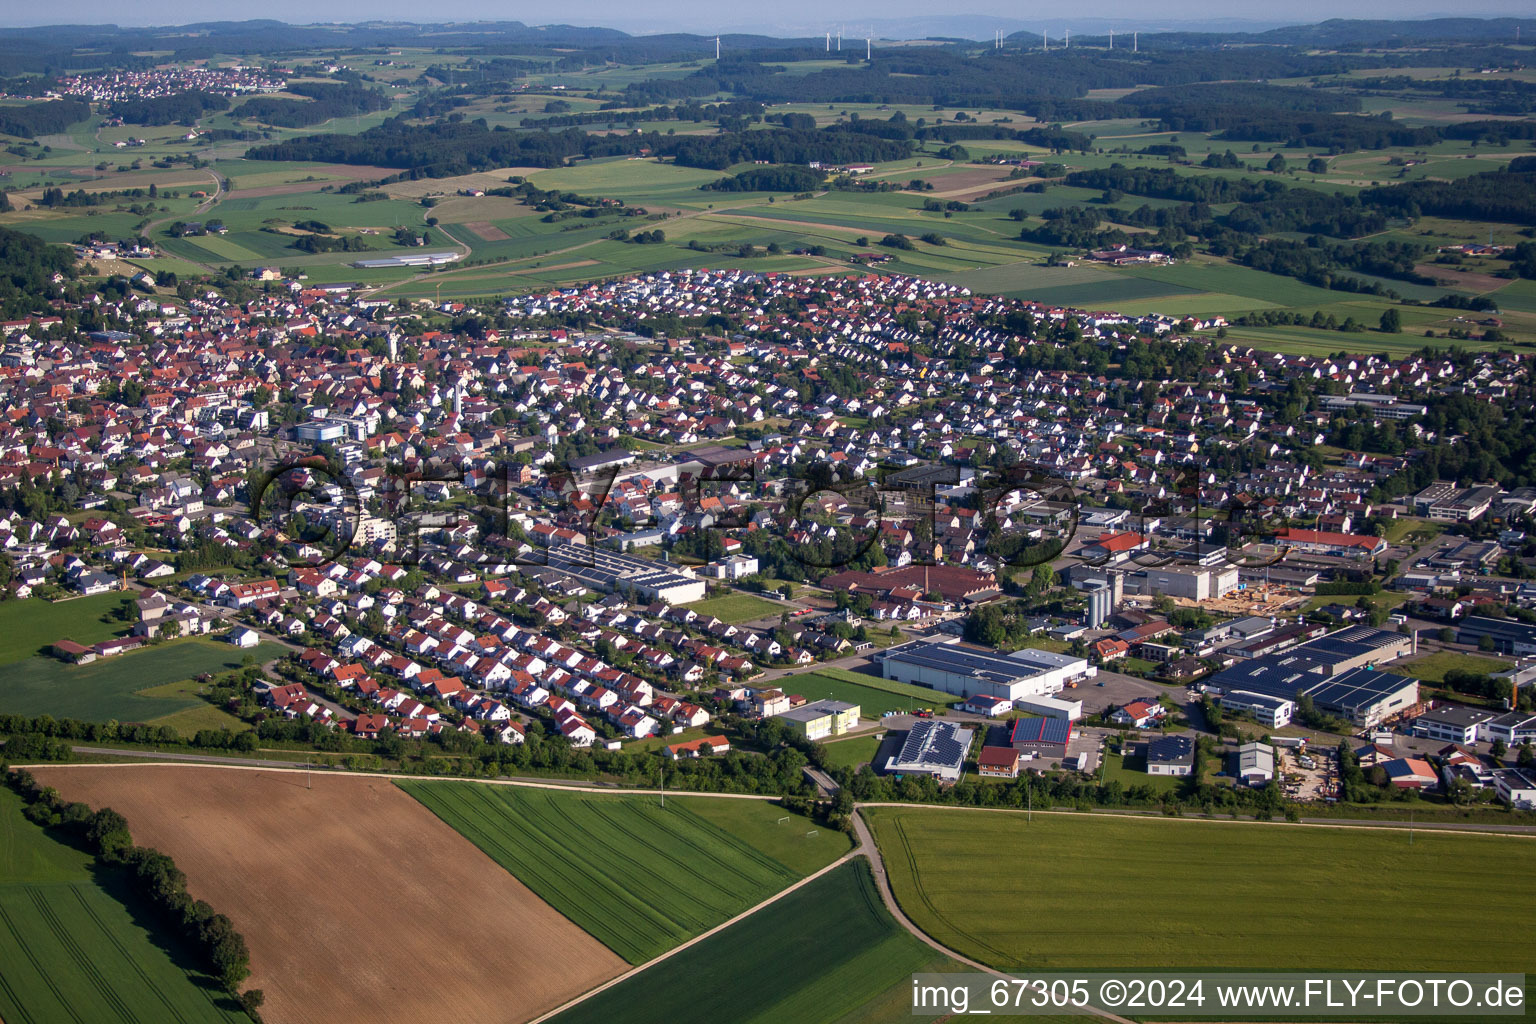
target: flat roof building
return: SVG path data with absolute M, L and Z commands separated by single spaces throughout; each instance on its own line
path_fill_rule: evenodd
M 808 703 L 775 716 L 777 720 L 783 722 L 793 731 L 812 741 L 817 741 L 829 736 L 840 735 L 858 726 L 861 710 L 860 705 L 829 699 Z
M 964 697 L 983 695 L 1002 697 L 1012 701 L 1025 697 L 1059 693 L 1071 680 L 1091 677 L 1098 671 L 1084 659 L 1035 649 L 1025 649 L 1009 655 L 962 646 L 951 640 L 913 642 L 889 649 L 879 658 L 884 678 L 920 685 Z
M 945 782 L 952 783 L 958 781 L 963 771 L 964 762 L 975 732 L 949 722 L 933 720 L 921 720 L 914 723 L 898 753 L 888 758 L 884 768 L 887 773 L 898 775 L 928 775 Z
M 584 545 L 561 544 L 550 548 L 547 553 L 548 565 L 570 575 L 591 587 L 612 593 L 624 593 L 632 590 L 638 600 L 663 601 L 675 605 L 703 600 L 707 593 L 707 582 L 678 567 L 666 566 L 637 556 Z

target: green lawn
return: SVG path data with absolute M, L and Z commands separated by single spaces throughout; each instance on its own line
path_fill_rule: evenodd
M 53 641 L 67 638 L 86 645 L 126 634 L 131 627 L 131 619 L 116 619 L 111 614 L 130 598 L 125 593 L 116 592 L 49 603 L 39 599 L 13 600 L 0 603 L 0 666 L 20 661 L 37 654 L 46 654 Z
M 883 735 L 868 735 L 824 744 L 828 762 L 837 767 L 855 768 L 872 760 L 877 752 L 883 739 Z
M 715 1024 L 724 1020 L 737 1024 L 830 1024 L 844 1020 L 912 1020 L 909 1003 L 890 996 L 915 971 L 948 969 L 950 962 L 904 931 L 883 908 L 866 862 L 860 859 L 827 874 L 745 920 L 634 977 L 591 998 L 553 1019 L 558 1024 Z M 868 1018 L 860 1010 L 874 999 L 900 1007 L 895 1016 Z
M 1106 753 L 1103 760 L 1102 774 L 1104 782 L 1117 781 L 1128 790 L 1136 786 L 1148 786 L 1159 792 L 1166 792 L 1176 790 L 1183 780 L 1175 776 L 1151 775 L 1145 771 L 1145 757 L 1131 757 L 1129 766 L 1125 763 L 1127 759 L 1118 754 Z
M 11 1024 L 48 1024 L 55 1021 L 134 1024 L 145 1021 L 249 1023 L 249 1018 L 207 978 L 191 975 L 166 952 L 167 937 L 146 930 L 144 912 L 130 912 L 116 896 L 128 894 L 123 879 L 94 867 L 92 857 L 58 842 L 21 816 L 22 800 L 8 789 L 0 789 L 0 1018 Z
M 1215 968 L 1433 971 L 1446 970 L 1525 971 L 1530 952 L 1508 939 L 1524 926 L 1524 909 L 1536 895 L 1536 844 L 1523 837 L 1417 832 L 1411 843 L 1404 831 L 1339 829 L 1175 819 L 1098 816 L 988 814 L 938 810 L 875 808 L 865 812 L 881 847 L 898 900 L 917 925 L 951 948 L 1001 968 Z M 1381 935 L 1426 936 L 1456 932 L 1457 942 L 1382 943 Z M 1462 926 L 1469 919 L 1484 923 L 1475 930 Z
M 683 606 L 700 615 L 710 615 L 732 624 L 768 617 L 777 617 L 788 609 L 784 603 L 741 593 L 731 593 L 720 597 L 711 598 Z
M 1373 595 L 1364 595 L 1373 608 L 1385 611 L 1391 611 L 1406 602 L 1407 594 L 1390 591 L 1383 591 Z M 1308 600 L 1304 606 L 1303 611 L 1311 611 L 1332 604 L 1340 604 L 1351 607 L 1356 606 L 1361 595 L 1319 595 Z
M 954 697 L 937 691 L 914 687 L 906 688 L 915 692 L 896 692 L 834 676 L 830 672 L 812 671 L 779 678 L 774 685 L 787 694 L 799 694 L 808 700 L 833 699 L 859 704 L 862 718 L 879 718 L 886 711 L 906 712 L 922 707 L 937 708 L 944 707 Z M 887 682 L 873 677 L 858 676 L 852 672 L 843 674 L 877 683 Z
M 468 784 L 401 781 L 399 785 L 573 921 L 631 963 L 641 963 L 727 919 L 848 851 L 845 835 L 817 828 L 811 821 L 788 814 L 770 802 L 671 797 L 663 808 L 655 797 L 611 796 Z
M 1501 659 L 1464 654 L 1459 652 L 1441 651 L 1404 661 L 1398 661 L 1382 667 L 1384 671 L 1415 677 L 1426 683 L 1439 684 L 1443 682 L 1446 673 L 1453 669 L 1490 675 L 1512 668 L 1512 663 Z
M 33 657 L 7 667 L 0 675 L 0 711 L 28 715 L 48 715 L 92 721 L 147 722 L 206 705 L 196 696 L 144 696 L 140 691 L 200 675 L 239 668 L 248 654 L 259 664 L 287 651 L 283 646 L 269 641 L 244 651 L 218 640 L 197 636 L 81 665 L 71 665 L 51 657 Z
M 191 735 L 202 729 L 227 729 L 238 731 L 249 728 L 241 719 L 219 707 L 214 706 L 201 698 L 200 693 L 205 687 L 193 679 L 188 678 L 137 691 L 137 696 L 184 701 L 196 701 L 195 705 L 151 720 L 148 724 L 170 726 L 183 735 Z

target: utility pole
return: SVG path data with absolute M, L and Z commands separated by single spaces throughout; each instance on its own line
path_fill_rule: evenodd
M 660 804 L 663 809 L 665 805 L 665 793 L 664 789 L 665 773 L 664 762 L 659 769 L 660 787 Z

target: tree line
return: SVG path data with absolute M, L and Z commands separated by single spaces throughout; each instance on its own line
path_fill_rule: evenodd
M 93 809 L 81 802 L 67 802 L 52 788 L 43 786 L 26 770 L 16 769 L 5 772 L 7 785 L 26 802 L 24 813 L 28 820 L 86 848 L 107 866 L 124 870 L 134 881 L 136 891 L 149 901 L 158 916 L 190 945 L 209 972 L 232 994 L 250 974 L 250 954 L 244 939 L 228 918 L 188 892 L 186 877 L 170 857 L 156 850 L 135 845 L 125 817 L 110 808 Z M 259 995 L 246 994 L 241 1002 L 249 1008 L 261 1005 Z

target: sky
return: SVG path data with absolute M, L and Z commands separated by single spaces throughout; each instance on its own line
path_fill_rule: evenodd
M 900 18 L 922 17 L 925 24 L 936 15 L 931 0 L 850 0 L 834 7 L 821 0 L 777 0 L 773 4 L 707 3 L 696 0 L 568 0 L 558 5 L 501 2 L 497 0 L 441 0 L 426 7 L 417 0 L 268 0 L 256 6 L 242 0 L 156 0 L 127 5 L 118 0 L 66 0 L 36 5 L 10 0 L 0 23 L 13 25 L 70 24 L 168 25 L 205 21 L 268 18 L 297 23 L 375 20 L 427 21 L 468 20 L 516 20 L 532 25 L 558 23 L 612 27 L 639 34 L 662 31 L 753 31 L 773 35 L 816 35 L 846 23 L 852 36 L 855 23 L 900 34 Z M 1215 22 L 1214 27 L 1231 30 L 1234 20 L 1253 20 L 1257 29 L 1338 18 L 1402 18 L 1533 15 L 1532 0 L 1468 0 L 1464 7 L 1444 0 L 1293 0 L 1281 5 L 1268 0 L 1163 0 L 1152 6 L 1143 0 L 1081 0 L 1071 5 L 1072 17 L 1064 16 L 1061 7 L 1027 10 L 1015 0 L 973 0 L 941 9 L 951 15 L 999 18 L 1007 28 L 1021 29 L 1040 23 L 1047 27 L 1097 29 L 1093 19 L 1111 19 L 1125 29 L 1196 28 L 1188 22 Z

